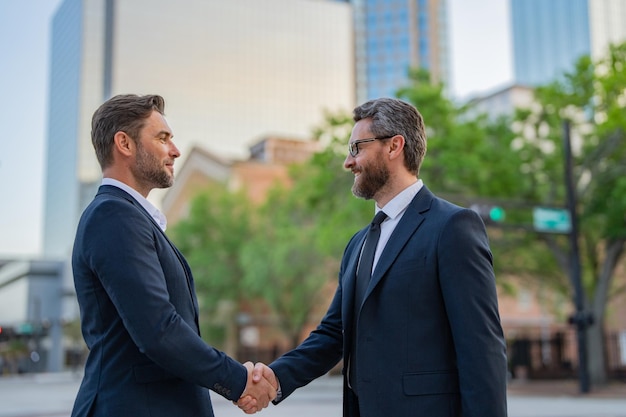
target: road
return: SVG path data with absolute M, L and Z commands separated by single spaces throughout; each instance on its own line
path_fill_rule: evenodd
M 74 397 L 80 381 L 79 377 L 68 373 L 46 374 L 0 378 L 0 417 L 69 417 Z M 626 398 L 592 398 L 588 397 L 556 395 L 551 397 L 516 393 L 508 395 L 509 417 L 626 417 Z M 302 417 L 341 417 L 341 378 L 326 376 L 295 393 L 279 406 L 271 405 L 263 411 L 261 415 L 277 417 L 297 416 Z M 240 417 L 244 415 L 228 401 L 217 395 L 213 395 L 215 413 L 217 417 Z

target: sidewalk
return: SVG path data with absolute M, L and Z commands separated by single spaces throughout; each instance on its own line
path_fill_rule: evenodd
M 533 381 L 512 380 L 508 388 L 508 417 L 626 417 L 626 382 L 615 382 L 606 388 L 594 389 L 588 394 L 580 395 L 577 380 Z M 80 381 L 80 375 L 68 373 L 58 374 L 34 374 L 0 378 L 0 417 L 69 417 Z M 266 415 L 276 417 L 320 417 L 341 417 L 342 403 L 342 378 L 337 376 L 326 376 L 318 379 L 295 393 L 286 401 L 268 411 Z M 231 402 L 218 395 L 211 394 L 216 415 L 222 417 L 240 417 L 244 415 Z
M 549 397 L 573 397 L 596 398 L 609 398 L 626 399 L 626 382 L 622 381 L 612 381 L 607 386 L 599 387 L 591 387 L 590 392 L 585 394 L 581 393 L 579 380 L 575 379 L 569 379 L 565 380 L 513 380 L 509 382 L 507 391 L 509 396 L 526 396 Z

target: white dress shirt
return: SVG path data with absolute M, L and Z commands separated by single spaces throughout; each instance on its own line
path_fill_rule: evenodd
M 114 179 L 105 177 L 102 181 L 102 185 L 109 185 L 117 187 L 125 191 L 131 195 L 152 217 L 162 230 L 165 231 L 167 226 L 167 220 L 164 214 L 145 198 L 137 191 L 131 187 L 124 183 Z
M 405 189 L 388 202 L 382 209 L 388 217 L 381 223 L 381 232 L 375 253 L 372 271 L 374 271 L 381 254 L 395 228 L 406 211 L 409 204 L 423 186 L 423 181 L 419 178 L 416 182 Z M 382 210 L 376 206 L 375 210 L 375 214 Z

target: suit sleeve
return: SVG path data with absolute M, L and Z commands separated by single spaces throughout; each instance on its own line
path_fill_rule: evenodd
M 506 394 L 506 348 L 499 316 L 494 273 L 492 263 L 492 257 L 484 224 L 477 214 L 470 210 L 464 209 L 453 214 L 443 228 L 438 245 L 439 258 L 438 263 L 440 284 L 455 346 L 458 364 L 463 416 L 468 417 L 502 417 L 507 415 Z
M 211 389 L 231 400 L 237 400 L 245 388 L 248 374 L 243 366 L 223 353 L 205 343 L 194 328 L 182 319 L 170 301 L 166 279 L 157 250 L 156 230 L 150 220 L 137 208 L 125 201 L 110 200 L 101 204 L 93 213 L 85 228 L 85 236 L 81 259 L 96 274 L 122 321 L 125 328 L 140 351 L 171 374 Z M 101 308 L 100 314 L 110 314 Z M 187 279 L 182 275 L 181 280 Z

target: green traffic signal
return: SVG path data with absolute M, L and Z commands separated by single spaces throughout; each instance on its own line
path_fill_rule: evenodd
M 495 222 L 500 222 L 504 221 L 505 217 L 505 211 L 502 207 L 496 206 L 494 206 L 490 208 L 489 213 L 489 219 Z
M 486 224 L 500 223 L 505 220 L 505 212 L 504 208 L 494 205 L 488 204 L 474 203 L 469 208 L 479 214 L 480 216 Z

